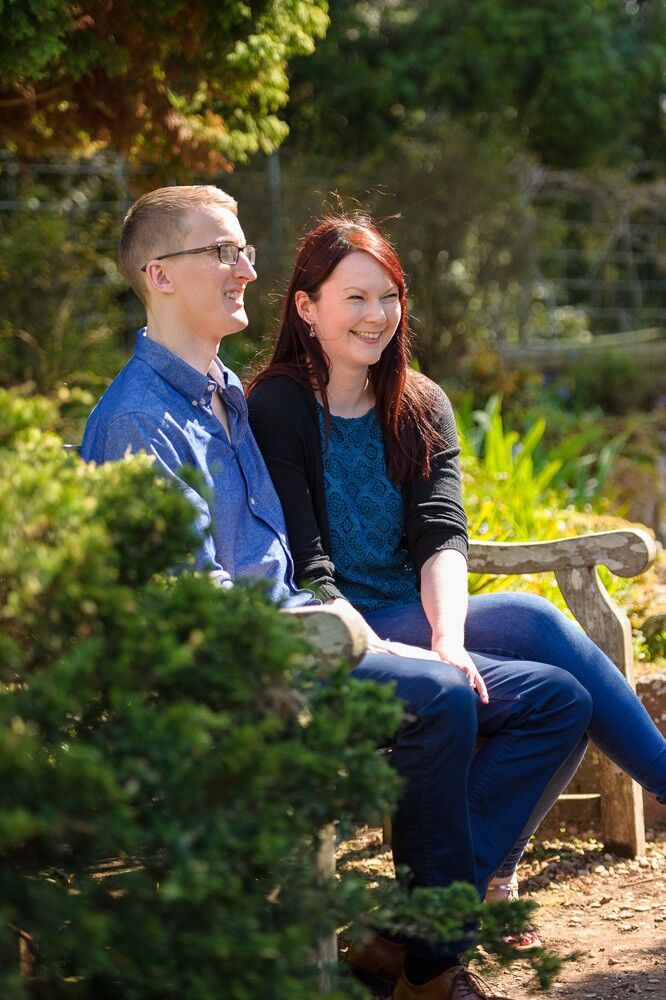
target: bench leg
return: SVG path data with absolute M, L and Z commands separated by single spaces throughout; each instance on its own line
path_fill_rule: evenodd
M 557 569 L 555 575 L 562 594 L 568 606 L 589 637 L 599 646 L 615 664 L 635 691 L 633 648 L 630 624 L 626 614 L 611 600 L 594 567 Z M 641 787 L 602 754 L 600 768 L 601 813 L 602 817 L 602 838 L 607 850 L 628 857 L 636 857 L 645 853 L 645 830 Z
M 645 854 L 645 828 L 643 810 L 642 788 L 605 756 L 600 754 L 599 779 L 600 783 L 602 840 L 606 849 L 611 853 L 630 858 L 634 858 Z
M 319 970 L 319 991 L 322 996 L 330 994 L 335 987 L 337 976 L 337 933 L 334 931 L 322 938 L 319 944 L 317 957 Z M 319 832 L 318 837 L 319 841 L 316 856 L 316 865 L 318 880 L 325 881 L 335 877 L 335 825 L 331 823 L 323 827 Z

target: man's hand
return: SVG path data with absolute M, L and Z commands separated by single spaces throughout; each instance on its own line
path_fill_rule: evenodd
M 462 671 L 468 679 L 469 685 L 477 691 L 483 704 L 488 704 L 489 698 L 486 686 L 468 652 L 461 643 L 455 643 L 445 638 L 437 638 L 433 636 L 432 645 L 433 651 L 437 653 L 441 660 L 448 662 Z
M 349 609 L 360 619 L 366 631 L 369 652 L 397 655 L 408 658 L 417 659 L 440 660 L 439 654 L 435 651 L 400 643 L 381 639 L 367 623 L 351 604 L 343 599 L 337 598 L 327 603 L 332 609 L 341 604 L 345 604 L 348 615 Z
M 384 641 L 384 651 L 391 654 L 413 659 L 418 659 L 435 660 L 441 663 L 441 658 L 436 651 L 414 646 L 399 642 L 389 641 Z

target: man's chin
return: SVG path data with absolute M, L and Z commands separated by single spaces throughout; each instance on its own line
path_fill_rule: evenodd
M 239 308 L 227 317 L 222 334 L 223 337 L 240 332 L 248 326 L 249 321 L 246 312 L 244 308 Z

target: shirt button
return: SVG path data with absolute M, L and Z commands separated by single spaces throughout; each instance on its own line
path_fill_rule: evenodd
M 195 399 L 191 401 L 193 406 L 198 406 L 198 400 Z
M 254 498 L 252 497 L 250 497 L 249 502 L 252 507 L 256 506 L 256 502 Z
M 216 388 L 216 384 L 214 383 L 210 383 L 207 387 L 208 391 L 213 392 Z

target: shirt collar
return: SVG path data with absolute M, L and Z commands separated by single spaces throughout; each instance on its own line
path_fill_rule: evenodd
M 213 391 L 228 387 L 229 371 L 216 356 L 213 360 L 209 375 L 204 375 L 168 349 L 152 340 L 147 334 L 147 329 L 144 327 L 138 330 L 135 343 L 135 354 L 154 369 L 160 376 L 174 388 L 192 401 L 198 401 L 211 396 Z

